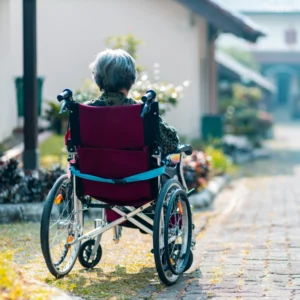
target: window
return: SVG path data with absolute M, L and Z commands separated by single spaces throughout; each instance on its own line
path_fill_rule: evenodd
M 297 43 L 297 33 L 295 29 L 294 28 L 290 28 L 286 30 L 285 31 L 285 43 L 288 45 L 293 45 Z

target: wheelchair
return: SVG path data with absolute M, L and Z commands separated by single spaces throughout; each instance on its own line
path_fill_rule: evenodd
M 72 90 L 66 89 L 56 97 L 62 103 L 60 113 L 69 112 L 68 130 L 65 136 L 65 142 L 68 152 L 68 172 L 57 180 L 51 189 L 45 202 L 42 215 L 40 235 L 42 252 L 49 271 L 57 278 L 65 276 L 72 270 L 77 258 L 84 268 L 94 268 L 100 261 L 102 256 L 101 239 L 103 232 L 113 229 L 115 242 L 120 239 L 123 226 L 139 229 L 143 234 L 153 235 L 153 253 L 157 272 L 161 282 L 168 286 L 176 283 L 182 274 L 191 267 L 193 260 L 192 250 L 194 246 L 192 213 L 188 198 L 193 191 L 188 191 L 183 175 L 182 162 L 184 155 L 191 155 L 193 149 L 188 145 L 180 145 L 174 153 L 180 157 L 177 163 L 171 163 L 170 155 L 162 159 L 161 152 L 159 130 L 159 109 L 155 91 L 150 90 L 142 98 L 141 104 L 122 106 L 105 106 L 95 107 L 78 103 L 72 99 Z M 94 220 L 94 229 L 84 234 L 84 212 L 93 208 L 100 208 L 99 217 Z

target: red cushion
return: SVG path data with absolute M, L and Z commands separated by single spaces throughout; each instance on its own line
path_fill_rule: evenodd
M 80 123 L 80 127 L 81 145 L 84 147 L 107 148 L 122 149 L 126 148 L 131 149 L 142 148 L 144 145 L 144 133 L 143 120 L 140 116 L 142 107 L 139 103 L 135 105 L 106 107 L 95 107 L 84 105 L 80 105 L 79 113 Z
M 71 131 L 72 130 L 68 129 L 64 137 L 65 145 L 67 145 L 67 141 L 71 139 Z
M 89 174 L 105 178 L 114 179 L 119 179 L 141 173 L 149 170 L 149 158 L 148 147 L 145 147 L 140 150 L 128 150 L 93 148 L 77 148 L 79 160 L 79 166 L 81 173 Z M 130 203 L 142 200 L 152 200 L 151 186 L 150 181 L 144 181 L 126 184 L 117 185 L 86 180 L 83 180 L 83 184 L 84 194 L 89 195 L 95 198 L 111 204 L 119 204 Z

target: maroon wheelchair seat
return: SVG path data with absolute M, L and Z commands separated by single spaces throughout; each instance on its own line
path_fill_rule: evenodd
M 157 113 L 149 113 L 143 119 L 141 115 L 143 104 L 123 106 L 103 106 L 95 107 L 82 104 L 74 103 L 70 113 L 70 138 L 73 144 L 76 146 L 77 156 L 76 168 L 82 173 L 89 174 L 94 176 L 115 179 L 117 183 L 119 179 L 145 172 L 157 167 L 157 161 L 152 158 L 153 152 L 158 144 L 158 105 L 153 105 L 152 110 Z M 77 178 L 79 194 L 83 195 L 87 195 L 111 205 L 141 205 L 153 199 L 157 196 L 158 188 L 157 178 L 138 182 L 113 184 Z

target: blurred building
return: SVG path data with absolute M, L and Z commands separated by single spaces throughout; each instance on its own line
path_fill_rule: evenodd
M 259 28 L 248 19 L 217 4 L 211 0 L 195 1 L 191 0 L 165 1 L 129 0 L 37 0 L 38 75 L 45 76 L 44 89 L 44 99 L 54 100 L 59 92 L 65 88 L 78 89 L 83 84 L 83 79 L 91 76 L 88 66 L 98 52 L 106 48 L 105 39 L 110 36 L 132 33 L 144 42 L 139 51 L 138 63 L 151 69 L 154 63 L 160 63 L 160 76 L 162 81 L 179 84 L 186 80 L 190 81 L 190 85 L 184 92 L 184 97 L 176 108 L 166 116 L 166 120 L 178 128 L 180 134 L 192 138 L 200 136 L 200 120 L 202 115 L 208 113 L 215 113 L 217 109 L 217 95 L 216 88 L 217 74 L 214 53 L 215 40 L 220 32 L 228 32 L 240 38 L 255 42 L 257 38 L 263 35 Z M 13 129 L 17 124 L 16 99 L 13 77 L 22 75 L 22 0 L 0 0 L 0 89 L 1 93 L 0 128 L 0 141 L 11 134 Z
M 223 34 L 218 43 L 224 47 L 229 46 L 250 50 L 261 66 L 262 73 L 272 81 L 277 88 L 274 103 L 278 105 L 288 105 L 293 110 L 294 99 L 296 99 L 300 92 L 300 1 L 296 0 L 268 0 L 264 1 L 258 0 L 247 1 L 235 0 L 218 0 L 219 3 L 225 3 L 235 9 L 240 11 L 262 26 L 267 31 L 267 37 L 256 44 L 250 44 Z
M 215 55 L 215 59 L 217 63 L 218 74 L 219 84 L 219 99 L 223 96 L 225 91 L 231 90 L 232 92 L 233 84 L 239 83 L 248 87 L 256 87 L 260 89 L 261 93 L 260 107 L 263 109 L 268 110 L 272 107 L 272 98 L 276 90 L 275 84 L 273 84 L 258 72 L 252 69 L 247 67 L 233 58 L 233 57 L 226 53 L 218 49 Z

